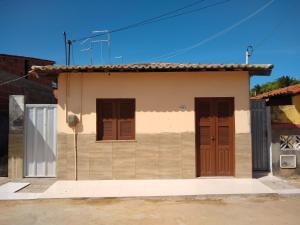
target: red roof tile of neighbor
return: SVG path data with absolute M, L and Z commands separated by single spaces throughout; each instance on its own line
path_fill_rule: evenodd
M 294 85 L 278 89 L 263 93 L 258 95 L 254 97 L 251 98 L 253 99 L 258 99 L 269 98 L 275 96 L 289 95 L 293 95 L 300 94 L 300 84 L 295 84 L 297 85 Z

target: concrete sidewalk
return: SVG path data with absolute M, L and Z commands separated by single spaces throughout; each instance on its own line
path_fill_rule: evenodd
M 30 185 L 30 183 L 20 182 L 8 182 L 0 186 L 0 200 L 18 200 L 23 199 L 21 200 L 30 199 L 36 199 L 39 197 L 39 193 L 23 193 L 17 192 L 21 189 L 24 188 L 29 185 Z
M 258 178 L 258 180 L 278 193 L 278 194 L 283 195 L 292 195 L 296 194 L 299 195 L 300 193 L 300 188 L 298 188 L 290 184 L 288 181 L 276 176 L 268 175 L 270 176 L 264 176 L 260 178 Z
M 232 195 L 262 195 L 270 194 L 289 195 L 300 195 L 300 189 L 292 185 L 286 180 L 271 175 L 263 176 L 257 179 L 223 178 L 207 178 L 160 180 L 105 180 L 65 181 L 63 180 L 35 178 L 30 179 L 26 178 L 21 180 L 12 182 L 6 178 L 6 184 L 0 185 L 0 200 L 5 200 L 12 199 L 17 200 L 28 199 L 61 198 L 93 198 L 116 197 L 151 197 L 174 196 L 201 196 Z
M 43 193 L 38 197 L 43 198 L 91 198 L 95 197 L 99 198 L 106 197 L 145 197 L 168 196 L 196 196 L 219 195 L 237 195 L 246 194 L 250 195 L 257 194 L 276 194 L 276 192 L 259 181 L 255 179 L 220 178 L 217 179 L 213 178 L 207 178 L 203 179 L 187 179 L 165 180 L 116 180 L 82 181 L 57 181 Z

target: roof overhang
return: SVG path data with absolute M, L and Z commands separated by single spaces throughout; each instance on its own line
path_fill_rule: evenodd
M 113 72 L 195 72 L 218 71 L 244 71 L 249 72 L 249 75 L 267 76 L 271 74 L 273 68 L 273 64 L 188 64 L 166 63 L 149 63 L 147 64 L 131 64 L 109 65 L 93 65 L 71 66 L 33 66 L 30 73 L 39 75 L 52 76 L 57 76 L 58 74 L 65 73 L 100 72 L 104 72 L 108 73 Z

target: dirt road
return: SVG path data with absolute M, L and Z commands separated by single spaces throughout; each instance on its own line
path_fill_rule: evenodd
M 131 225 L 136 224 L 141 225 L 167 225 L 165 224 L 180 225 L 186 224 L 217 225 L 223 224 L 234 225 L 260 224 L 267 225 L 285 225 L 300 224 L 300 197 L 278 197 L 236 197 L 214 198 L 191 198 L 185 199 L 181 198 L 161 199 L 89 199 L 67 200 L 46 200 L 24 201 L 0 201 L 0 224 L 7 225 L 20 224 L 24 225 L 45 224 L 68 224 L 77 225 L 102 224 Z

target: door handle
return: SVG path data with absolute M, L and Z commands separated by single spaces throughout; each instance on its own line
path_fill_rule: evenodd
M 211 136 L 211 140 L 214 141 L 215 139 L 215 137 L 213 136 Z

